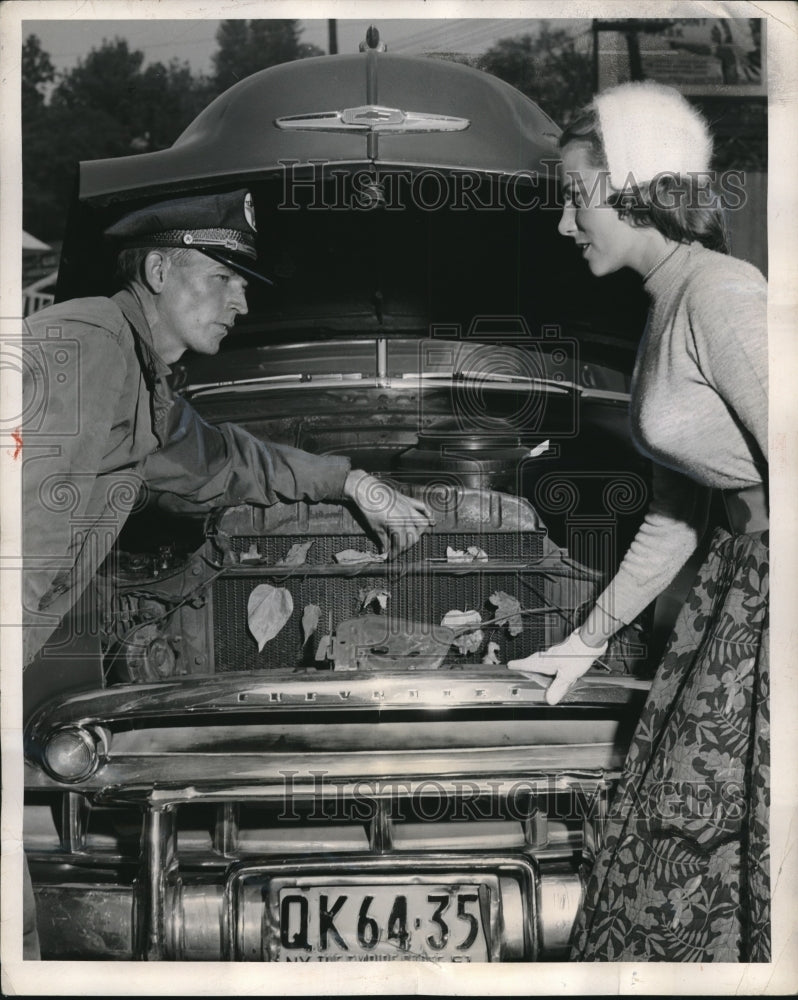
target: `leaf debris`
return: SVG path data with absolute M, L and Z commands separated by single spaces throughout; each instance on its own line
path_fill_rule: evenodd
M 263 650 L 264 645 L 279 633 L 293 613 L 293 598 L 286 588 L 278 588 L 268 584 L 260 584 L 250 593 L 248 601 L 248 624 L 250 631 L 257 642 L 259 653 Z
M 359 590 L 360 610 L 367 610 L 375 601 L 378 605 L 381 612 L 386 612 L 388 601 L 391 596 L 389 592 L 383 589 L 370 589 L 362 588 Z
M 499 664 L 500 662 L 498 655 L 500 647 L 498 643 L 491 641 L 488 643 L 487 650 L 482 659 L 482 664 Z
M 518 636 L 523 630 L 523 624 L 521 614 L 522 609 L 519 601 L 515 598 L 503 591 L 497 591 L 490 595 L 489 600 L 497 609 L 496 617 L 506 625 L 511 636 Z
M 305 564 L 309 550 L 313 546 L 315 539 L 308 540 L 310 541 L 292 544 L 284 557 L 275 563 L 276 566 L 295 566 Z
M 483 562 L 487 562 L 489 558 L 486 552 L 482 549 L 475 546 L 470 546 L 463 550 L 456 550 L 448 545 L 446 551 L 447 562 L 454 563 L 468 563 L 478 561 Z
M 479 648 L 484 638 L 484 634 L 478 626 L 483 622 L 480 613 L 475 610 L 451 610 L 442 617 L 441 625 L 457 630 L 459 634 L 454 638 L 453 643 L 458 649 L 461 654 L 476 652 Z
M 340 564 L 349 564 L 366 563 L 384 561 L 387 559 L 388 553 L 372 553 L 351 549 L 346 549 L 334 554 L 334 559 Z

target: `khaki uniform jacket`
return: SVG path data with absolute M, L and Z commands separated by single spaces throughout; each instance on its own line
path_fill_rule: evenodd
M 121 291 L 112 298 L 75 299 L 46 309 L 26 319 L 23 374 L 22 487 L 23 521 L 23 612 L 25 663 L 29 663 L 96 574 L 132 510 L 141 502 L 143 488 L 180 499 L 195 512 L 246 502 L 268 506 L 280 501 L 340 499 L 350 466 L 348 458 L 317 456 L 287 446 L 265 443 L 233 424 L 209 425 L 180 397 L 174 395 L 166 380 L 171 370 L 155 352 L 141 305 L 131 291 Z

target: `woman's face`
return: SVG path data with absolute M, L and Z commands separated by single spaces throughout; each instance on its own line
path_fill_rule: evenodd
M 569 143 L 562 152 L 562 187 L 564 199 L 563 213 L 558 228 L 561 235 L 572 238 L 582 249 L 582 254 L 593 274 L 597 276 L 607 275 L 627 266 L 640 270 L 641 246 L 641 231 L 622 219 L 606 201 L 610 188 L 608 171 L 590 163 L 589 147 L 582 143 Z

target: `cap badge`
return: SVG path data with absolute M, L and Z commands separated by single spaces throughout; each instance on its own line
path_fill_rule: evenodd
M 253 199 L 251 193 L 247 192 L 244 198 L 244 207 L 243 205 L 245 219 L 252 229 L 254 231 L 256 231 L 254 207 Z

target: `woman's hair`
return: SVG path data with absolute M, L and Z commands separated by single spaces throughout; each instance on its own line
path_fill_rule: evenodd
M 680 242 L 696 241 L 710 249 L 729 254 L 728 232 L 721 199 L 712 186 L 709 176 L 697 174 L 678 175 L 664 172 L 646 184 L 631 186 L 623 191 L 611 194 L 607 201 L 618 213 L 621 218 L 629 218 L 634 226 L 652 226 L 668 238 Z M 591 164 L 600 169 L 609 169 L 602 139 L 598 114 L 593 105 L 589 105 L 578 113 L 576 118 L 566 127 L 559 139 L 560 148 L 577 143 L 586 148 Z

